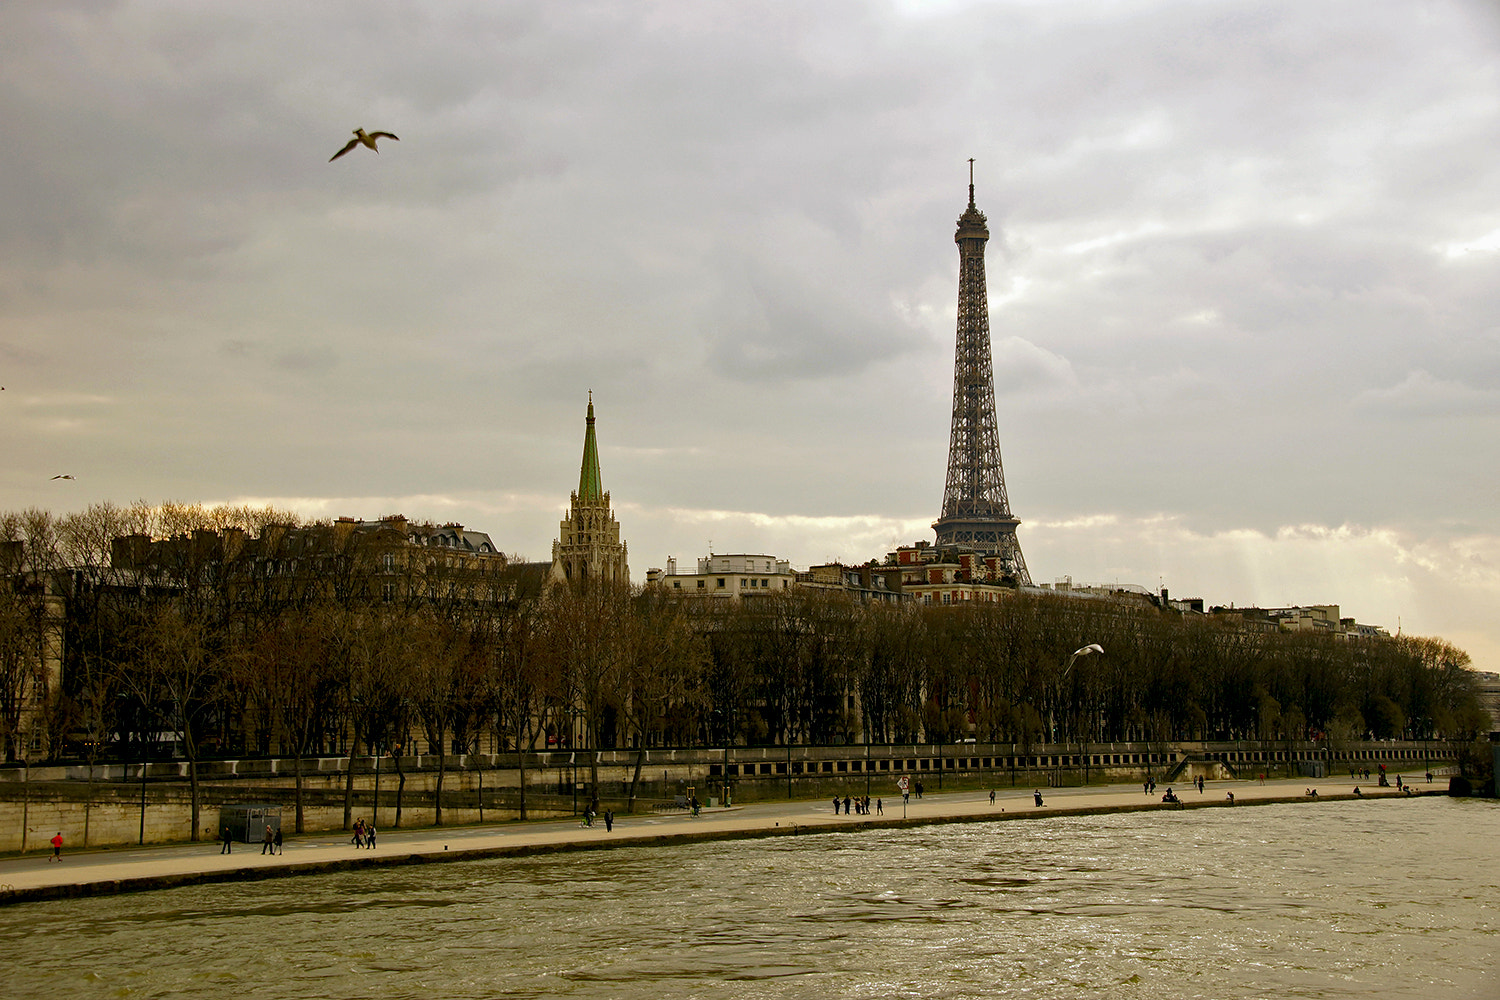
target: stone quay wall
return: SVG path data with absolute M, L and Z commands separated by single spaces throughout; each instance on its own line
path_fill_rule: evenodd
M 1221 780 L 1345 773 L 1351 768 L 1419 775 L 1454 759 L 1448 744 L 1432 741 L 1325 744 L 1250 741 L 1042 745 L 976 744 L 598 750 L 598 784 L 593 785 L 594 750 L 526 754 L 527 813 L 532 819 L 575 814 L 597 797 L 600 807 L 624 811 L 639 761 L 636 812 L 682 808 L 689 795 L 709 803 L 854 795 L 900 798 L 899 780 L 933 791 L 1018 786 L 1043 787 L 1107 782 Z M 70 848 L 191 840 L 192 830 L 187 761 L 174 760 L 149 763 L 0 768 L 0 852 L 41 851 L 58 831 Z M 325 757 L 302 760 L 304 832 L 343 830 L 347 788 L 352 818 L 376 818 L 378 828 L 394 827 L 398 783 L 403 775 L 401 828 L 433 825 L 440 758 L 424 755 L 400 758 Z M 199 761 L 200 838 L 212 840 L 225 805 L 261 803 L 281 806 L 283 830 L 293 831 L 296 762 L 289 759 Z M 515 754 L 450 755 L 443 764 L 443 820 L 448 826 L 519 818 L 520 758 Z M 374 813 L 378 780 L 380 812 Z

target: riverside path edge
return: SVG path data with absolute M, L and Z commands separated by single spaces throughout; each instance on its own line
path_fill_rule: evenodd
M 904 819 L 898 798 L 879 816 L 832 816 L 828 802 L 793 801 L 716 809 L 693 818 L 685 813 L 662 820 L 630 815 L 619 817 L 614 834 L 605 834 L 602 820 L 587 828 L 572 820 L 551 820 L 472 827 L 431 828 L 381 833 L 378 850 L 310 858 L 299 846 L 318 840 L 318 847 L 335 850 L 349 846 L 342 831 L 327 835 L 287 839 L 300 858 L 256 855 L 249 844 L 251 864 L 211 852 L 218 844 L 172 845 L 125 852 L 100 850 L 64 857 L 62 868 L 52 867 L 42 855 L 0 860 L 0 905 L 121 894 L 204 884 L 255 881 L 301 875 L 337 873 L 384 866 L 415 865 L 570 852 L 914 827 L 956 823 L 999 822 L 1168 810 L 1404 799 L 1436 794 L 1435 790 L 1408 793 L 1392 788 L 1372 788 L 1357 795 L 1351 789 L 1333 788 L 1312 797 L 1291 787 L 1306 781 L 1277 781 L 1261 785 L 1250 782 L 1212 782 L 1213 797 L 1189 790 L 1178 803 L 1165 803 L 1121 786 L 1045 790 L 1046 806 L 1035 808 L 1030 791 L 1021 796 L 1009 791 L 992 805 L 983 792 L 936 794 L 909 801 Z M 70 868 L 71 859 L 87 863 Z

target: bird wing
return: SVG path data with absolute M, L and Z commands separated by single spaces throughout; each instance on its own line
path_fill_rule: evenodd
M 359 144 L 360 140 L 357 138 L 350 140 L 344 147 L 332 156 L 328 162 L 332 162 L 345 154 Z
M 388 138 L 394 141 L 400 141 L 398 137 L 392 133 L 381 131 L 376 131 L 378 132 L 369 133 L 370 138 L 375 139 L 382 138 Z

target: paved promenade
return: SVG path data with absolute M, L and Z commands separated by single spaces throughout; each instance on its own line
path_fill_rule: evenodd
M 1030 787 L 998 788 L 993 806 L 987 792 L 928 790 L 922 800 L 912 796 L 904 810 L 899 797 L 884 796 L 882 815 L 835 814 L 831 800 L 764 802 L 705 810 L 696 819 L 685 812 L 620 817 L 608 834 L 601 819 L 588 829 L 574 819 L 398 831 L 381 829 L 376 850 L 354 848 L 348 832 L 288 836 L 282 856 L 262 855 L 260 845 L 234 844 L 232 855 L 221 854 L 219 842 L 75 851 L 65 848 L 61 864 L 50 861 L 50 850 L 0 860 L 0 904 L 135 891 L 205 882 L 250 880 L 394 864 L 414 864 L 512 855 L 690 841 L 848 831 L 877 826 L 1013 820 L 1126 811 L 1229 806 L 1228 793 L 1234 793 L 1236 808 L 1279 801 L 1315 803 L 1350 798 L 1356 784 L 1368 799 L 1407 798 L 1394 788 L 1377 788 L 1374 783 L 1337 777 L 1323 780 L 1210 781 L 1202 794 L 1187 783 L 1175 784 L 1182 806 L 1161 803 L 1162 787 L 1151 797 L 1138 784 L 1040 790 L 1045 804 L 1037 808 Z M 1418 794 L 1446 792 L 1446 783 L 1417 784 Z M 1308 787 L 1317 787 L 1317 799 L 1305 796 Z

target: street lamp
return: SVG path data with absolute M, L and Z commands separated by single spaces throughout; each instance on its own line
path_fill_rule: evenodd
M 1081 657 L 1093 654 L 1103 654 L 1104 650 L 1100 644 L 1091 643 L 1076 650 L 1071 654 L 1058 682 L 1059 694 L 1061 683 L 1067 679 L 1077 660 Z M 1088 779 L 1088 759 L 1087 746 L 1086 741 L 1081 744 L 1082 754 L 1084 758 L 1084 783 L 1086 786 Z
M 569 748 L 573 805 L 573 814 L 577 816 L 577 801 L 578 791 L 576 753 L 578 748 L 579 723 L 587 714 L 584 709 L 575 706 L 571 711 L 570 726 L 571 731 Z

